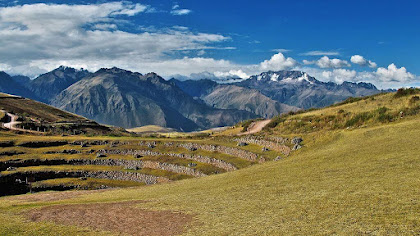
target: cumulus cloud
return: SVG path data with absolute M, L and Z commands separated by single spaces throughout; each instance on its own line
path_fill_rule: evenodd
M 281 52 L 278 53 L 272 56 L 270 60 L 266 60 L 264 61 L 260 64 L 260 68 L 263 70 L 275 70 L 273 71 L 279 70 L 283 70 L 292 68 L 296 66 L 298 64 L 297 63 L 293 58 L 289 57 L 286 58 Z
M 303 62 L 305 65 L 309 65 L 314 64 L 320 67 L 321 68 L 332 68 L 336 69 L 344 67 L 349 67 L 351 66 L 350 63 L 344 60 L 338 59 L 336 58 L 332 59 L 328 58 L 330 57 L 324 56 L 323 57 L 316 61 L 313 61 L 303 60 Z
M 335 69 L 331 71 L 323 71 L 322 73 L 322 77 L 328 81 L 332 81 L 337 83 L 341 83 L 345 81 L 354 81 L 357 75 L 357 72 L 353 70 L 341 69 Z
M 395 64 L 391 63 L 387 68 L 379 67 L 375 73 L 378 80 L 385 82 L 407 82 L 411 81 L 415 79 L 414 75 L 407 71 L 405 67 L 398 68 Z
M 358 55 L 354 55 L 352 56 L 350 61 L 355 64 L 357 64 L 361 66 L 367 66 L 371 68 L 376 68 L 377 66 L 377 64 L 376 63 L 366 59 L 362 56 Z
M 231 70 L 227 72 L 214 72 L 214 75 L 217 77 L 232 77 L 237 78 L 246 79 L 250 77 L 251 76 L 247 74 L 241 70 Z
M 311 51 L 303 53 L 299 54 L 301 55 L 306 56 L 336 56 L 340 55 L 340 53 L 336 51 Z
M 148 6 L 124 1 L 85 5 L 49 4 L 33 4 L 9 7 L 0 7 L 0 47 L 1 63 L 13 68 L 13 72 L 32 76 L 40 71 L 44 72 L 62 64 L 75 65 L 82 65 L 88 69 L 94 70 L 98 64 L 123 67 L 133 62 L 138 65 L 136 69 L 141 69 L 141 63 L 153 64 L 157 61 L 168 60 L 168 56 L 182 50 L 225 49 L 233 49 L 229 47 L 218 47 L 214 45 L 231 39 L 222 35 L 194 32 L 184 27 L 152 32 L 128 32 L 120 30 L 120 24 L 128 17 L 146 12 Z M 126 18 L 120 19 L 120 15 Z
M 304 71 L 305 71 L 321 81 L 329 81 L 337 83 L 341 83 L 345 81 L 356 82 L 367 82 L 372 83 L 379 88 L 383 89 L 416 86 L 420 83 L 420 77 L 416 76 L 413 74 L 407 71 L 405 67 L 398 68 L 395 64 L 391 64 L 386 68 L 379 68 L 375 71 L 359 71 L 344 69 L 338 69 L 328 70 L 310 67 L 304 68 L 299 68 Z
M 177 4 L 173 6 L 171 12 L 172 15 L 187 15 L 191 13 L 192 11 L 189 9 L 181 9 L 179 5 Z

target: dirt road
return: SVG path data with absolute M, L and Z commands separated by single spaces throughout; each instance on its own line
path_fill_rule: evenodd
M 6 123 L 3 124 L 4 127 L 11 130 L 21 131 L 25 132 L 36 133 L 42 133 L 40 132 L 29 130 L 18 128 L 15 126 L 17 125 L 23 122 L 17 121 L 19 117 L 18 116 L 7 112 L 3 110 L 0 110 L 1 111 L 3 112 L 9 117 L 10 121 Z
M 243 133 L 239 134 L 242 135 L 247 135 L 256 133 L 261 131 L 271 120 L 272 119 L 268 119 L 268 120 L 257 121 L 252 123 L 249 127 L 247 131 Z

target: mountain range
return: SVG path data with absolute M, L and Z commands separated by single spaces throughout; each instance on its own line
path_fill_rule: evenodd
M 364 96 L 382 92 L 370 83 L 359 83 L 345 82 L 341 84 L 320 81 L 302 71 L 268 71 L 239 82 L 227 84 L 220 84 L 212 80 L 204 78 L 200 80 L 166 80 L 155 73 L 142 74 L 117 68 L 101 69 L 94 73 L 87 71 L 61 66 L 53 71 L 43 74 L 32 80 L 24 76 L 11 76 L 3 72 L 0 73 L 0 92 L 13 94 L 34 99 L 94 120 L 100 123 L 129 128 L 147 125 L 154 125 L 173 128 L 184 131 L 191 131 L 235 124 L 240 121 L 259 117 L 270 118 L 276 115 L 289 112 L 312 107 L 323 107 L 343 100 L 349 97 Z

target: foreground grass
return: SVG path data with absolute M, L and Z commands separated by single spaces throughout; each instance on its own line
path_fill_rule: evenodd
M 183 180 L 174 183 L 129 189 L 121 189 L 102 192 L 94 192 L 71 199 L 54 201 L 25 202 L 14 197 L 0 198 L 0 235 L 45 235 L 68 234 L 88 235 L 94 233 L 86 229 L 60 226 L 50 223 L 30 223 L 24 220 L 24 216 L 17 214 L 29 209 L 54 204 L 77 204 L 134 200 L 148 200 L 138 206 L 142 208 L 161 210 L 177 210 L 194 214 L 199 222 L 186 233 L 190 235 L 234 235 L 329 234 L 352 235 L 356 234 L 393 235 L 420 235 L 420 145 L 420 118 L 380 126 L 347 131 L 341 130 L 313 133 L 305 135 L 305 147 L 290 157 L 277 162 L 269 162 L 233 172 L 196 179 Z

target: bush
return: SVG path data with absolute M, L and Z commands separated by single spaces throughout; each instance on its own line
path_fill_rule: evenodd
M 360 125 L 367 121 L 373 117 L 373 114 L 368 112 L 364 112 L 355 115 L 349 120 L 345 123 L 345 127 L 349 127 L 357 125 Z
M 418 96 L 414 96 L 409 100 L 409 104 L 411 105 L 415 104 L 420 101 L 420 97 Z
M 414 88 L 400 88 L 400 90 L 399 88 L 394 96 L 396 98 L 407 96 L 415 94 L 420 93 L 420 89 Z
M 285 121 L 286 120 L 285 116 L 279 116 L 272 118 L 272 119 L 263 129 L 265 130 L 277 127 L 277 125 Z

